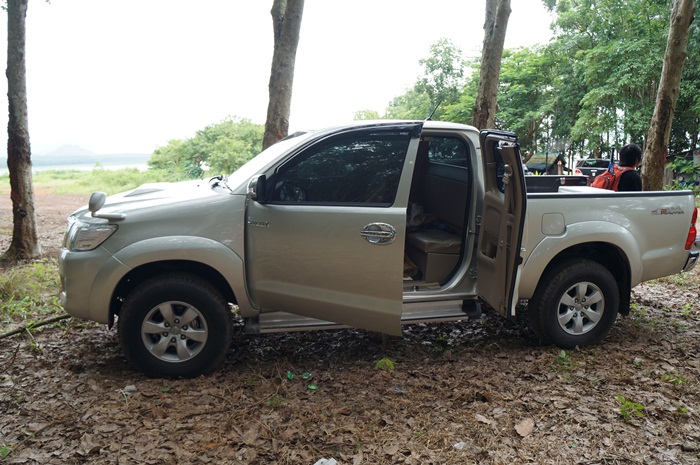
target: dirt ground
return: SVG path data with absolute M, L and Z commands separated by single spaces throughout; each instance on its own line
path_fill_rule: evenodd
M 313 464 L 331 458 L 342 464 L 700 464 L 700 280 L 697 272 L 639 286 L 634 290 L 632 317 L 619 318 L 609 337 L 600 346 L 565 352 L 538 344 L 523 322 L 507 322 L 488 313 L 476 321 L 406 327 L 404 338 L 383 338 L 368 332 L 353 330 L 249 336 L 237 331 L 224 365 L 210 375 L 191 380 L 147 379 L 132 369 L 121 354 L 114 329 L 70 320 L 32 333 L 0 340 L 0 455 L 6 463 L 39 464 L 209 464 Z M 58 250 L 67 214 L 87 201 L 87 196 L 38 195 L 37 208 L 43 247 L 51 255 Z M 8 201 L 0 200 L 0 247 L 7 248 L 11 226 Z M 391 359 L 394 369 L 376 369 L 378 360 Z

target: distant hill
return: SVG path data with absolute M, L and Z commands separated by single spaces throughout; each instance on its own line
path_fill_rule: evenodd
M 54 150 L 49 153 L 45 154 L 37 153 L 32 156 L 44 158 L 53 157 L 94 157 L 98 155 L 93 152 L 76 145 L 63 145 Z

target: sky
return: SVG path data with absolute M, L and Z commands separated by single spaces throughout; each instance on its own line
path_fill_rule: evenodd
M 64 145 L 75 145 L 98 154 L 149 153 L 172 140 L 193 137 L 196 131 L 232 115 L 264 124 L 267 109 L 269 76 L 273 49 L 271 0 L 50 0 L 30 0 L 27 15 L 27 81 L 30 140 L 33 154 L 46 154 Z M 306 0 L 297 54 L 289 132 L 327 126 L 351 120 L 356 111 L 368 109 L 383 113 L 390 101 L 410 88 L 421 74 L 420 59 L 428 57 L 431 44 L 444 37 L 450 39 L 468 57 L 479 57 L 483 40 L 484 0 L 433 0 L 429 2 L 412 0 Z M 507 29 L 505 48 L 548 43 L 552 18 L 539 0 L 511 0 L 512 11 Z M 7 79 L 0 79 L 0 94 L 7 95 Z M 7 111 L 1 111 L 0 125 L 7 128 Z M 3 18 L 0 31 L 6 42 L 7 24 Z M 0 59 L 6 68 L 6 47 L 1 47 Z M 2 131 L 0 142 L 6 148 L 6 131 Z

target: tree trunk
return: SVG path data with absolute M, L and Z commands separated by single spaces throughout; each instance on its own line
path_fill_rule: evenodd
M 7 66 L 9 115 L 8 128 L 8 151 L 7 155 L 13 210 L 13 234 L 10 247 L 1 257 L 3 261 L 12 261 L 36 258 L 42 253 L 38 240 L 33 191 L 31 153 L 29 140 L 26 79 L 25 40 L 25 23 L 28 0 L 7 0 L 8 28 L 8 43 Z
M 650 124 L 648 138 L 643 156 L 642 178 L 643 190 L 661 190 L 663 186 L 665 166 L 672 123 L 676 103 L 680 90 L 680 84 L 683 66 L 687 55 L 687 45 L 690 25 L 693 19 L 694 11 L 694 0 L 674 0 L 672 10 L 667 45 L 665 53 L 661 77 L 658 89 L 654 111 Z
M 269 103 L 263 141 L 263 150 L 279 140 L 287 136 L 288 132 L 294 73 L 295 60 L 299 37 L 304 4 L 304 0 L 274 0 L 271 12 L 273 21 L 274 43 L 274 49 L 269 86 Z
M 501 63 L 508 20 L 511 12 L 510 0 L 487 0 L 484 28 L 485 32 L 482 52 L 480 74 L 478 89 L 472 121 L 472 125 L 479 129 L 494 128 L 495 124 L 495 114 L 497 110 L 497 93 L 499 81 Z

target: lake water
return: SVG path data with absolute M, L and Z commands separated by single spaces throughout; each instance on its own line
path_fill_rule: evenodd
M 101 163 L 98 165 L 94 163 L 92 164 L 75 164 L 33 165 L 32 171 L 35 173 L 40 171 L 59 170 L 67 170 L 90 171 L 94 169 L 117 170 L 128 168 L 136 168 L 140 171 L 146 171 L 148 167 L 147 163 L 135 164 L 117 164 Z M 6 162 L 0 168 L 0 176 L 4 176 L 9 173 Z

